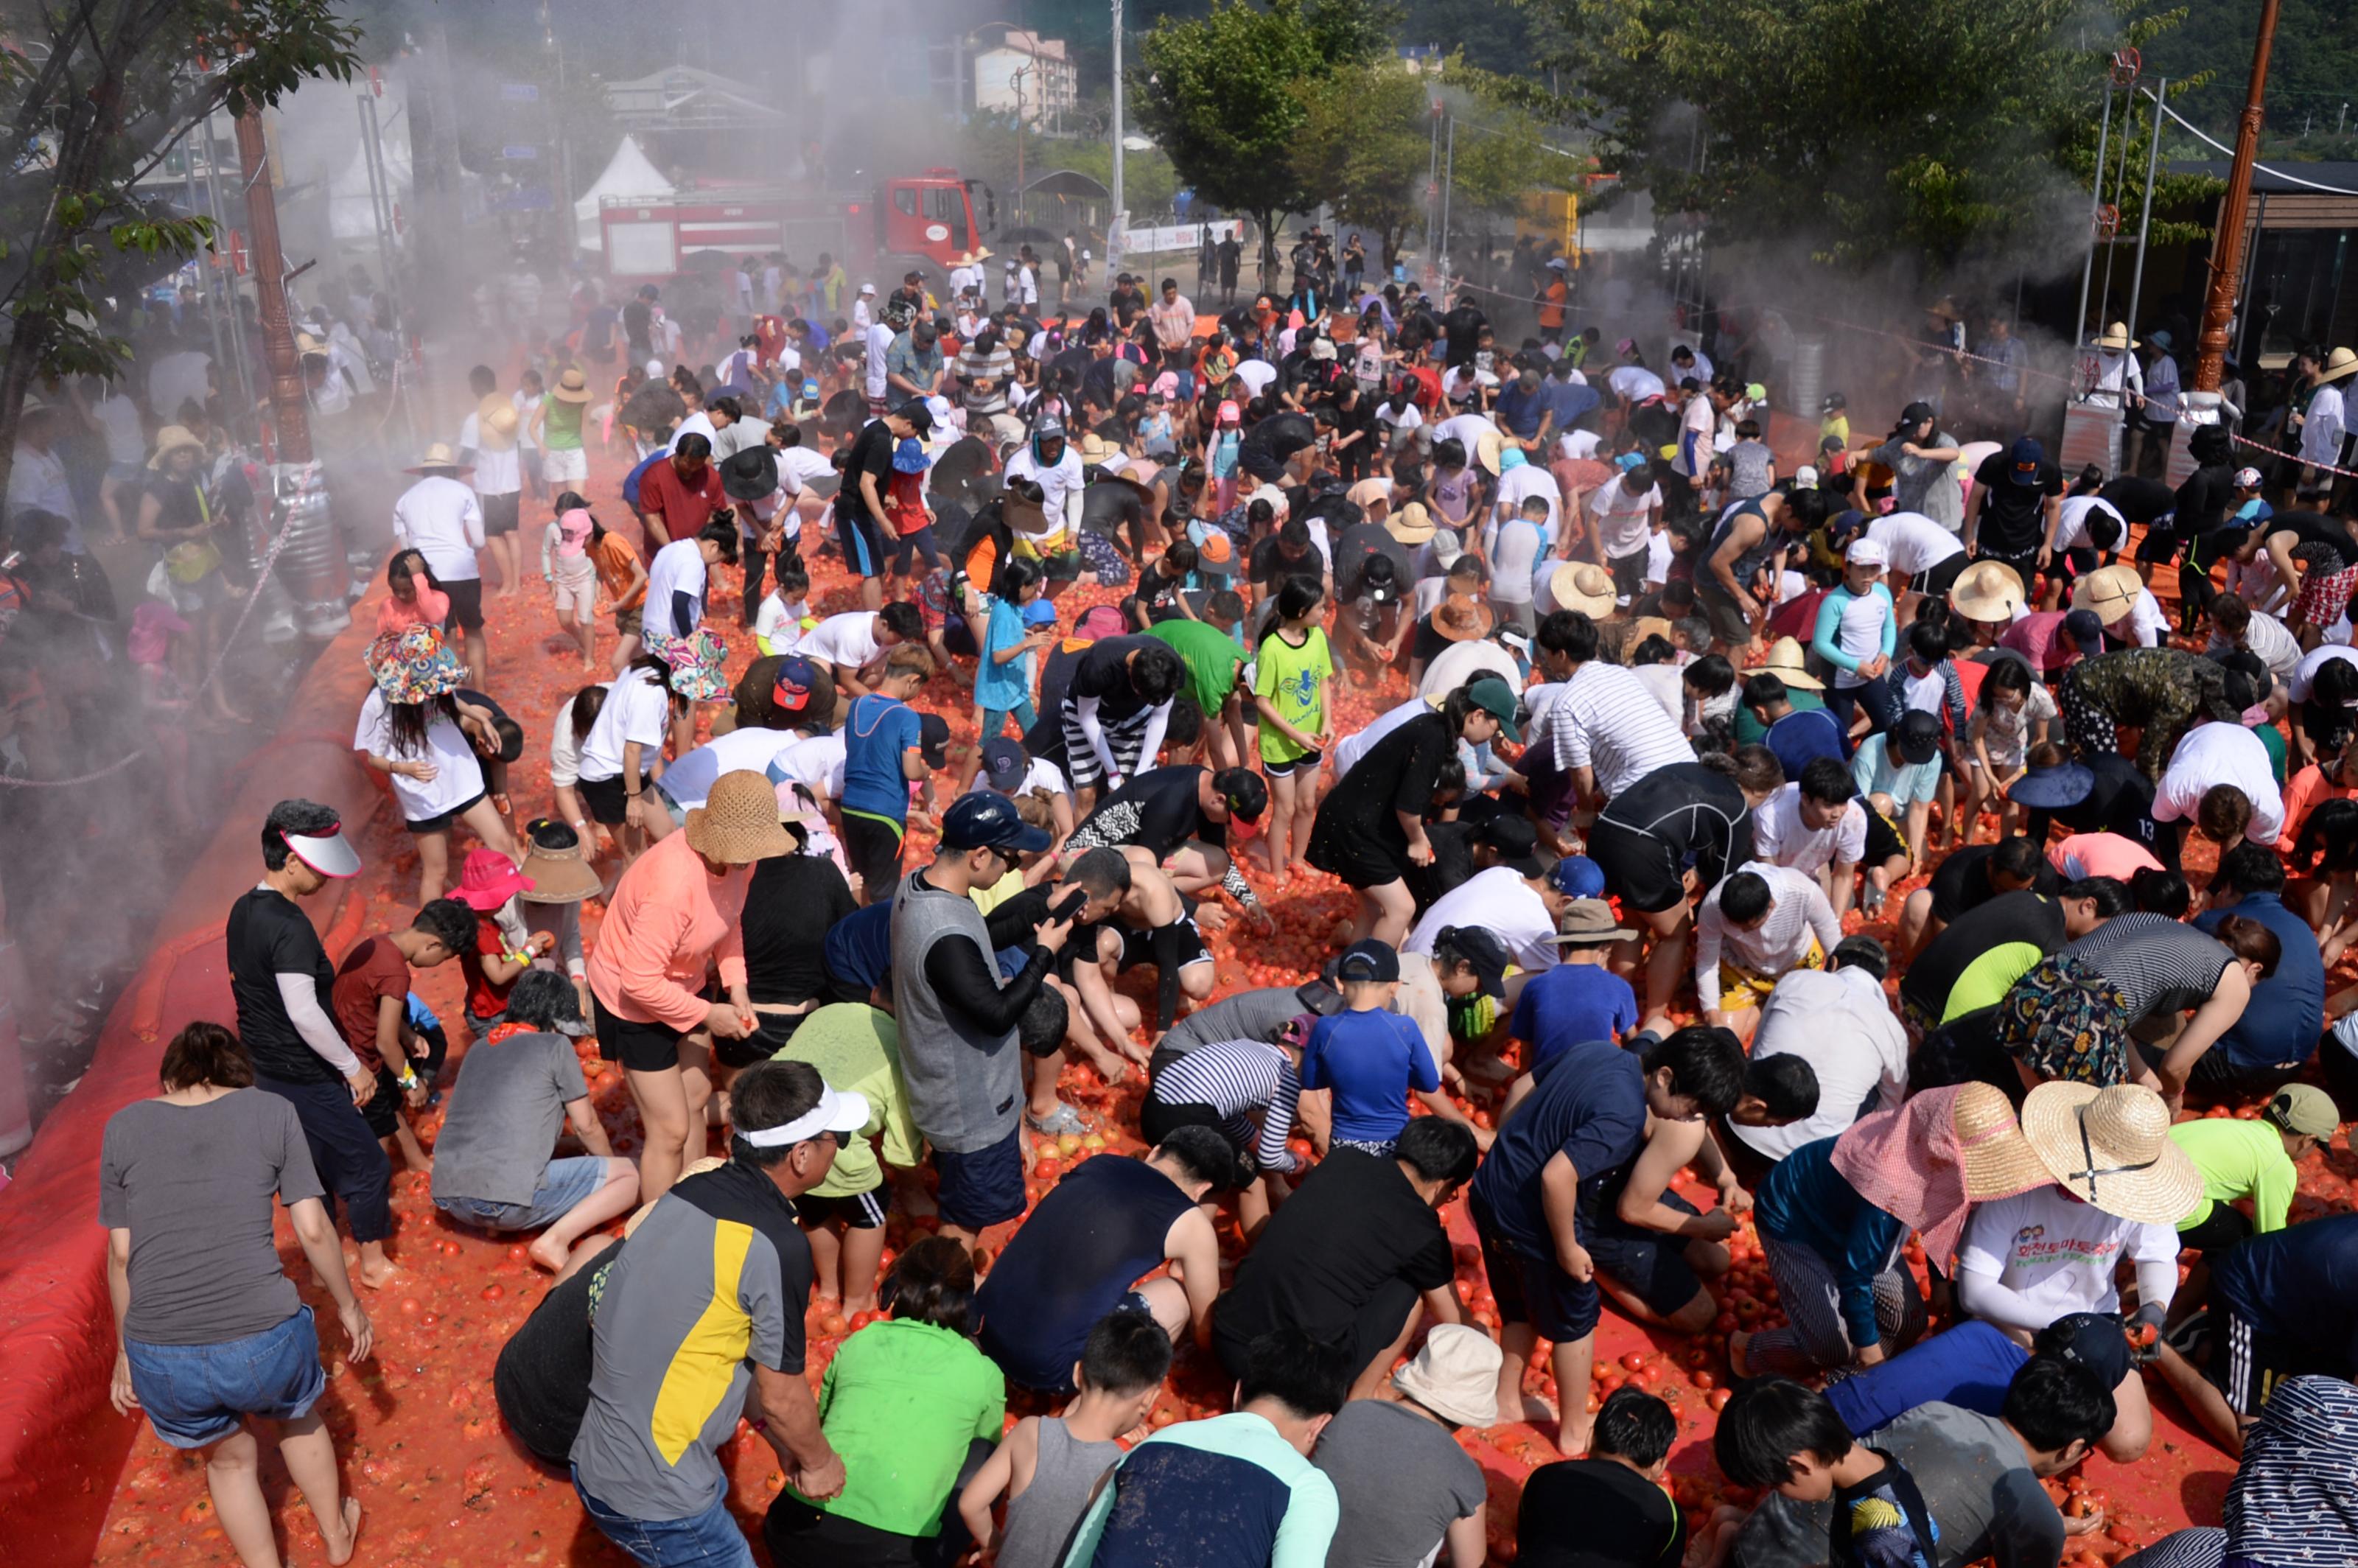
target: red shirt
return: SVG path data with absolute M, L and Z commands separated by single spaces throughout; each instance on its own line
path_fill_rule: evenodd
M 694 485 L 681 480 L 674 461 L 667 460 L 650 466 L 640 481 L 640 512 L 648 517 L 659 517 L 665 533 L 673 540 L 695 536 L 716 509 L 726 509 L 728 504 L 717 468 L 708 460 Z
M 384 1065 L 376 1045 L 380 1000 L 387 997 L 406 1000 L 411 979 L 408 965 L 399 950 L 387 936 L 371 936 L 355 945 L 339 967 L 330 995 L 331 1011 L 341 1033 L 365 1068 L 374 1071 Z
M 508 951 L 507 943 L 492 915 L 478 913 L 475 942 L 471 949 L 459 955 L 466 983 L 466 1003 L 471 1016 L 491 1017 L 504 1011 L 506 996 L 513 987 L 513 980 L 504 985 L 494 985 L 486 975 L 481 959 L 503 955 Z

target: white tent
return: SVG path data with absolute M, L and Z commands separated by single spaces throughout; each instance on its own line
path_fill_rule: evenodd
M 339 243 L 375 243 L 377 222 L 365 149 L 355 140 L 351 157 L 328 182 L 328 200 L 331 236 Z M 405 125 L 386 126 L 381 141 L 384 175 L 391 186 L 391 200 L 406 210 L 412 197 L 414 179 L 409 138 Z
M 633 137 L 626 134 L 606 168 L 575 202 L 578 244 L 582 250 L 601 251 L 600 204 L 608 199 L 657 199 L 671 196 L 674 188 L 647 157 Z

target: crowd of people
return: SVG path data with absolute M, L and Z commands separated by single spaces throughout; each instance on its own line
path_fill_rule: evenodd
M 1929 399 L 1861 439 L 1835 397 L 1815 441 L 1771 427 L 1768 388 L 1568 319 L 1506 333 L 1474 289 L 1433 298 L 1311 235 L 1291 291 L 1202 315 L 1176 282 L 1117 273 L 1105 307 L 1044 320 L 1033 286 L 994 311 L 977 253 L 939 298 L 918 273 L 881 299 L 828 260 L 798 315 L 722 318 L 723 360 L 691 370 L 654 287 L 610 310 L 591 290 L 520 380 L 478 366 L 462 426 L 420 455 L 400 502 L 353 741 L 416 844 L 408 922 L 330 957 L 299 901 L 362 869 L 355 826 L 312 800 L 279 802 L 226 928 L 235 1027 L 192 1025 L 165 1053 L 162 1094 L 110 1124 L 101 1187 L 122 1346 L 114 1394 L 170 1444 L 205 1453 L 218 1521 L 248 1564 L 277 1562 L 246 1416 L 265 1417 L 338 1563 L 360 1525 L 319 1418 L 319 1337 L 270 1242 L 275 1195 L 362 1359 L 395 1229 L 391 1173 L 420 1169 L 449 1223 L 521 1239 L 554 1282 L 499 1355 L 495 1391 L 511 1432 L 569 1479 L 595 1529 L 643 1564 L 752 1563 L 718 1451 L 749 1422 L 785 1476 L 760 1530 L 777 1563 L 1403 1565 L 1485 1559 L 1487 1491 L 1456 1434 L 1531 1420 L 1562 1454 L 1524 1483 L 1513 1540 L 1526 1564 L 2056 1563 L 2106 1525 L 2061 1479 L 2093 1451 L 2131 1463 L 2154 1442 L 2154 1385 L 2239 1465 L 2223 1521 L 2148 1547 L 2154 1567 L 2347 1561 L 2358 1551 L 2358 1216 L 2296 1214 L 2296 1179 L 2358 1102 L 2358 997 L 2326 979 L 2358 925 L 2358 514 L 2305 506 L 2203 431 L 2183 483 L 2062 470 L 2018 425 L 1966 443 Z M 1590 1395 L 1604 1310 L 1723 1348 L 1734 1384 L 1712 1431 L 1723 1505 L 1691 1519 L 1661 1486 L 1680 1418 L 1642 1386 Z M 1234 989 L 1206 933 L 1302 931 L 1307 898 L 1339 885 L 1356 901 L 1293 982 Z M 1217 1363 L 1233 1411 L 1141 1430 L 1178 1357 Z M 485 600 L 547 591 L 563 641 L 493 646 Z M 578 661 L 580 683 L 548 712 L 502 700 L 522 663 Z M 619 1069 L 641 1141 L 633 1160 L 584 1074 L 579 1039 Z M 1747 1223 L 1776 1285 L 1773 1311 L 1726 1293 Z M 416 977 L 457 962 L 464 1019 L 426 1011 Z M 813 1307 L 859 1322 L 811 1382 Z M 1033 1202 L 1026 1177 L 1060 1139 L 1091 1148 Z M 1474 1250 L 1499 1325 L 1477 1324 L 1459 1282 Z M 1115 1121 L 1071 1090 L 1143 1082 Z M 548 759 L 545 801 L 510 784 L 529 751 Z

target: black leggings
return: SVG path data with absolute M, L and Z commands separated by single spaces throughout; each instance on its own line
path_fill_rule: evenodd
M 1895 728 L 1902 715 L 1901 702 L 1887 674 L 1857 687 L 1844 687 L 1828 684 L 1823 694 L 1827 708 L 1833 713 L 1846 735 L 1851 727 L 1856 708 L 1865 707 L 1869 719 L 1870 733 L 1881 733 Z

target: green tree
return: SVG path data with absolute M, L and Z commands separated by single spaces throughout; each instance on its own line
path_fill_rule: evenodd
M 2084 27 L 2082 15 L 2043 0 L 1825 0 L 1809 6 L 1760 6 L 1745 0 L 1526 0 L 1551 21 L 1542 65 L 1568 85 L 1561 100 L 1527 80 L 1506 89 L 1565 109 L 1594 134 L 1602 167 L 1653 195 L 1660 210 L 1701 214 L 1716 241 L 1808 238 L 1820 258 L 1861 265 L 1890 254 L 1920 256 L 1936 272 L 1977 247 L 2052 229 L 2061 170 L 2091 168 L 2106 53 L 2124 42 L 2142 44 L 2177 23 L 2183 12 L 2129 21 L 2132 0 L 2110 0 L 2123 22 L 2117 36 Z
M 175 259 L 191 256 L 211 238 L 210 220 L 156 211 L 143 204 L 132 189 L 185 133 L 220 108 L 237 114 L 275 103 L 307 78 L 349 80 L 358 65 L 358 31 L 339 16 L 332 0 L 47 0 L 12 24 L 12 49 L 0 51 L 0 308 L 8 318 L 9 336 L 0 371 L 0 482 L 5 482 L 23 400 L 36 379 L 121 373 L 130 345 L 97 325 L 109 253 Z
M 1323 193 L 1340 223 L 1371 232 L 1380 239 L 1382 261 L 1388 267 L 1409 229 L 1422 221 L 1425 211 L 1433 115 L 1426 85 L 1397 63 L 1381 60 L 1295 81 L 1293 89 L 1304 118 L 1291 148 L 1293 172 L 1303 191 Z
M 1264 269 L 1274 265 L 1276 223 L 1282 215 L 1303 209 L 1314 197 L 1301 182 L 1292 145 L 1308 118 L 1300 87 L 1347 68 L 1365 66 L 1390 49 L 1390 12 L 1368 0 L 1268 0 L 1266 6 L 1233 0 L 1197 21 L 1163 16 L 1141 41 L 1129 91 L 1139 123 L 1170 158 L 1180 178 L 1201 196 L 1224 208 L 1252 215 L 1261 230 Z

